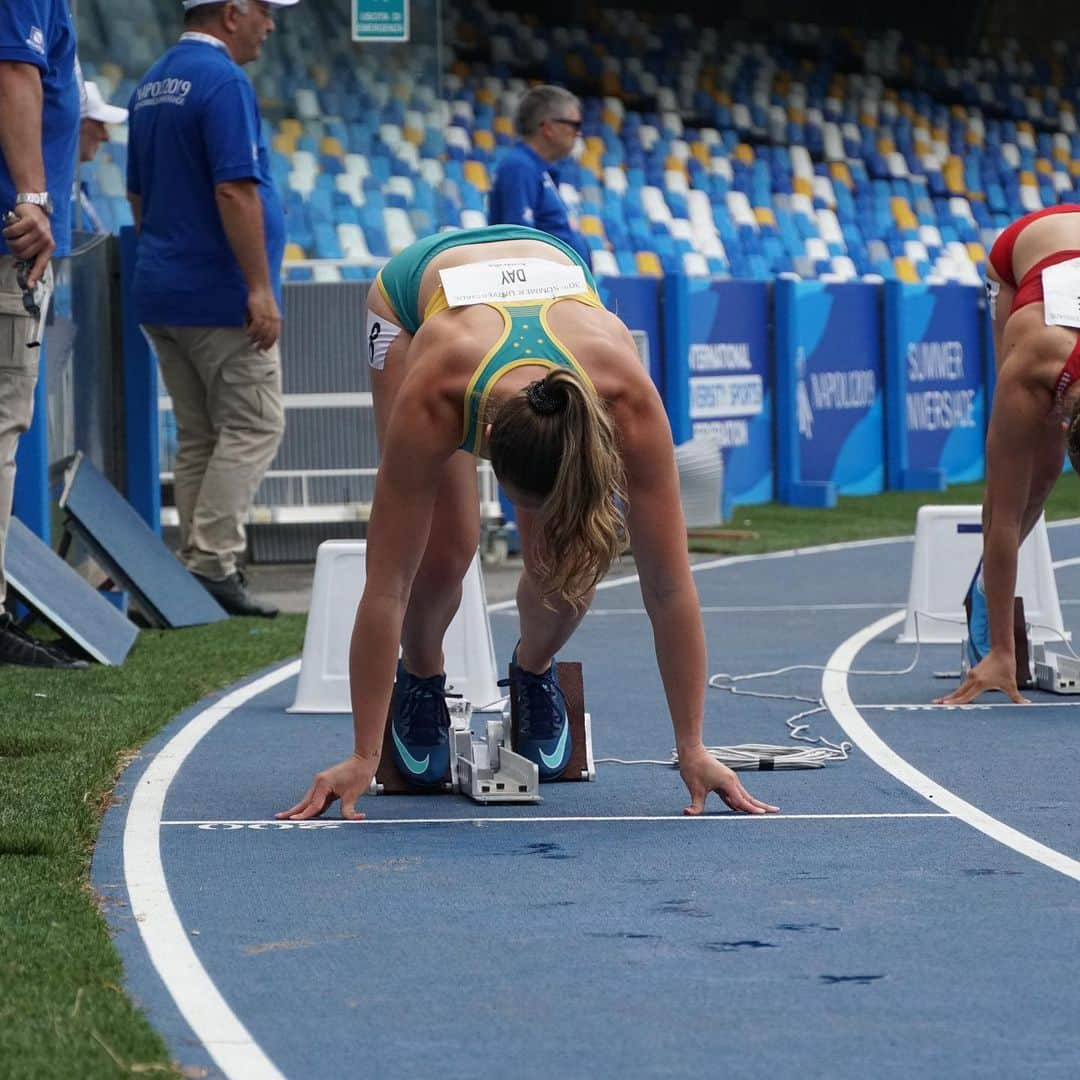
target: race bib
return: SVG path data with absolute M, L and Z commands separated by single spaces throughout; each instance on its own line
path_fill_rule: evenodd
M 996 320 L 997 308 L 997 301 L 1001 286 L 1000 282 L 994 279 L 988 278 L 984 281 L 989 310 L 991 321 Z
M 1059 263 L 1042 271 L 1042 280 L 1044 295 L 1044 319 L 1046 325 L 1058 325 L 1080 330 L 1080 257 Z
M 448 305 L 453 308 L 477 304 L 528 301 L 541 301 L 584 293 L 588 288 L 583 268 L 577 265 L 557 263 L 542 259 L 497 260 L 496 261 L 452 267 L 439 272 Z

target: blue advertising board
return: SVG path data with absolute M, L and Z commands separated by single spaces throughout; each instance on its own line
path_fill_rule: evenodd
M 834 506 L 838 495 L 874 494 L 883 490 L 885 473 L 880 300 L 880 287 L 867 283 L 829 283 L 783 279 L 774 286 L 776 329 L 777 458 L 778 495 L 781 501 L 796 505 Z
M 655 386 L 662 391 L 663 385 L 663 344 L 660 319 L 660 279 L 649 276 L 604 276 L 597 279 L 599 294 L 606 308 L 618 316 L 631 331 L 643 363 L 649 371 Z
M 983 478 L 987 396 L 981 289 L 971 286 L 910 284 L 889 281 L 885 286 L 885 337 L 888 416 L 887 429 L 888 487 L 901 490 L 927 489 L 944 490 L 948 484 L 974 482 Z
M 774 490 L 772 366 L 769 345 L 769 287 L 765 282 L 724 280 L 671 275 L 666 282 L 665 317 L 674 309 L 682 317 L 678 342 L 669 339 L 667 397 L 676 444 L 692 438 L 710 438 L 721 446 L 724 461 L 723 514 L 726 521 L 734 506 L 769 502 Z M 679 303 L 671 304 L 673 288 L 681 292 Z

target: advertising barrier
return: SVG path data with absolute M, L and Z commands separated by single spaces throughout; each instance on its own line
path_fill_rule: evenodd
M 874 494 L 884 490 L 883 358 L 881 350 L 880 287 L 867 283 L 828 283 L 783 279 L 775 284 L 778 496 L 781 501 L 796 505 L 832 507 L 838 495 Z

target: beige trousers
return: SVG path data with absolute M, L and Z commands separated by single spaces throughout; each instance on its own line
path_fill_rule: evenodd
M 162 376 L 172 400 L 179 438 L 175 470 L 175 498 L 180 524 L 180 559 L 191 572 L 218 580 L 233 573 L 246 546 L 244 522 L 254 495 L 278 448 L 285 427 L 279 347 L 261 351 L 251 343 L 242 327 L 145 326 L 159 359 Z
M 15 480 L 15 457 L 19 438 L 29 427 L 33 416 L 34 392 L 37 379 L 40 349 L 27 347 L 35 329 L 35 322 L 25 311 L 12 256 L 0 256 L 0 611 L 2 611 L 6 594 L 6 581 L 3 569 L 5 543 L 11 515 Z M 51 267 L 45 278 L 47 289 L 51 291 L 52 278 Z

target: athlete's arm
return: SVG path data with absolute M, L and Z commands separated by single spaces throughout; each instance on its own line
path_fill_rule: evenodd
M 945 705 L 969 703 L 987 690 L 1004 690 L 1014 702 L 1023 702 L 1016 683 L 1013 614 L 1019 548 L 1023 539 L 1032 488 L 1036 453 L 1045 438 L 1048 421 L 1044 391 L 1027 379 L 1014 374 L 1016 365 L 1004 368 L 996 388 L 986 446 L 987 471 L 983 513 L 983 575 L 990 630 L 990 652 L 968 675 L 956 691 L 938 700 Z
M 698 596 L 690 569 L 671 434 L 660 398 L 646 378 L 639 379 L 641 391 L 632 393 L 615 411 L 627 481 L 628 512 L 627 521 L 644 602 L 653 630 L 655 651 L 674 730 L 682 777 L 692 797 L 684 813 L 701 814 L 709 791 L 714 791 L 733 809 L 757 814 L 776 810 L 748 794 L 735 774 L 706 753 L 702 735 L 707 666 L 706 649 Z M 634 355 L 633 364 L 641 370 Z

